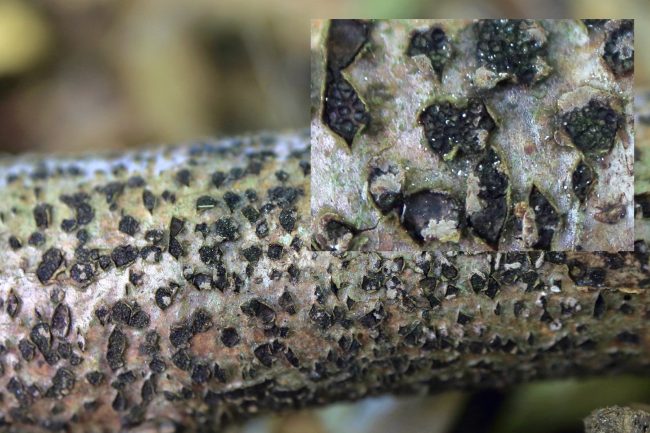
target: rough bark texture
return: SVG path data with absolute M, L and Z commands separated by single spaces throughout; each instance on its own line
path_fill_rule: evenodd
M 27 157 L 0 161 L 0 242 L 4 251 L 0 265 L 0 424 L 5 431 L 37 431 L 110 432 L 129 428 L 135 431 L 214 431 L 225 424 L 264 411 L 279 411 L 390 392 L 430 392 L 446 389 L 504 385 L 532 379 L 625 372 L 647 373 L 650 363 L 648 246 L 641 239 L 632 253 L 489 253 L 473 255 L 433 252 L 399 254 L 310 252 L 308 135 L 304 133 L 228 140 L 100 158 L 61 159 Z
M 586 433 L 647 433 L 650 429 L 650 414 L 646 410 L 615 406 L 596 410 L 585 420 L 585 429 Z
M 312 113 L 311 121 L 313 170 L 311 211 L 321 250 L 397 251 L 456 250 L 471 252 L 532 250 L 603 251 L 632 250 L 633 240 L 633 67 L 633 23 L 628 20 L 607 20 L 597 23 L 574 20 L 315 20 L 312 24 Z M 349 225 L 348 236 L 333 240 L 327 224 L 333 220 Z M 623 68 L 612 67 L 609 61 L 614 45 L 620 50 L 615 57 Z
M 7 431 L 116 431 L 127 427 L 139 431 L 205 431 L 263 411 L 289 409 L 389 392 L 411 392 L 509 384 L 532 379 L 620 372 L 646 372 L 650 363 L 648 276 L 645 243 L 640 240 L 634 253 L 525 253 L 468 255 L 432 252 L 409 254 L 309 252 L 309 167 L 306 134 L 226 141 L 98 159 L 5 159 L 2 164 L 0 241 L 5 252 L 0 266 L 1 388 L 0 420 Z

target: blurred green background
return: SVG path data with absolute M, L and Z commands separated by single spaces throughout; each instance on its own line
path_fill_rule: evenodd
M 354 1 L 240 0 L 0 0 L 0 152 L 37 152 L 121 149 L 159 142 L 176 142 L 209 135 L 241 133 L 261 129 L 305 128 L 309 121 L 309 19 L 339 17 L 376 18 L 466 18 L 470 17 L 635 18 L 637 48 L 650 39 L 650 11 L 647 0 L 620 0 L 612 2 L 545 0 L 498 0 L 469 3 L 453 0 L 358 0 Z M 389 396 L 296 413 L 261 417 L 229 430 L 234 433 L 385 433 L 392 432 L 409 433 L 509 433 L 522 432 L 569 433 L 582 431 L 581 419 L 600 405 L 650 402 L 650 381 L 633 378 L 607 378 L 595 380 L 545 382 L 503 391 L 484 391 L 471 394 L 456 392 L 427 397 L 396 398 Z M 638 89 L 650 86 L 650 53 L 640 50 L 636 57 L 635 79 Z
M 470 4 L 456 0 L 355 0 L 351 1 L 271 0 L 0 0 L 0 150 L 15 152 L 33 150 L 45 151 L 123 148 L 155 142 L 172 142 L 214 134 L 235 133 L 263 129 L 298 128 L 308 126 L 309 46 L 309 19 L 336 17 L 396 18 L 417 17 L 524 17 L 637 18 L 637 42 L 650 39 L 650 11 L 647 0 L 621 0 L 613 2 L 544 0 L 492 0 Z M 637 85 L 647 84 L 650 56 L 640 51 L 636 64 Z

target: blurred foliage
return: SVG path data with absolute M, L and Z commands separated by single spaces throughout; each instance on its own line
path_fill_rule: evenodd
M 648 40 L 650 29 L 643 25 L 650 17 L 646 0 L 622 0 L 618 2 L 510 0 L 495 0 L 470 4 L 453 0 L 356 0 L 352 1 L 332 0 L 327 2 L 283 0 L 0 0 L 0 151 L 110 149 L 136 146 L 152 142 L 174 142 L 215 134 L 229 134 L 262 129 L 299 128 L 308 124 L 309 49 L 309 19 L 347 16 L 375 18 L 404 17 L 481 17 L 514 16 L 638 18 L 637 40 Z M 650 58 L 641 51 L 637 57 L 637 84 L 646 84 Z
M 309 62 L 309 19 L 337 17 L 412 18 L 518 17 L 635 18 L 637 46 L 650 39 L 650 11 L 645 0 L 623 0 L 609 2 L 546 0 L 493 0 L 470 4 L 453 0 L 358 0 L 354 1 L 232 0 L 0 0 L 0 151 L 63 151 L 124 148 L 154 142 L 174 142 L 215 134 L 238 133 L 260 129 L 301 128 L 308 124 Z M 428 397 L 382 397 L 298 413 L 262 417 L 232 428 L 230 432 L 253 433 L 413 432 L 445 433 L 456 424 L 468 397 L 457 392 Z M 614 378 L 585 381 L 567 381 L 525 385 L 510 391 L 493 428 L 486 426 L 484 432 L 581 432 L 581 419 L 596 407 L 617 403 L 650 402 L 650 384 L 647 380 Z M 636 57 L 635 79 L 640 88 L 650 85 L 650 54 L 641 50 Z

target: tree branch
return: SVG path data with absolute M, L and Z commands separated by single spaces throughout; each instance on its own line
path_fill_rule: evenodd
M 307 136 L 303 133 L 250 138 L 131 153 L 114 157 L 67 159 L 29 157 L 1 160 L 0 242 L 5 249 L 0 267 L 0 327 L 2 334 L 0 419 L 9 431 L 34 431 L 63 428 L 73 431 L 116 431 L 124 427 L 203 431 L 265 411 L 281 411 L 390 392 L 407 393 L 506 385 L 534 379 L 625 372 L 647 373 L 650 362 L 649 297 L 646 288 L 648 255 L 643 241 L 630 253 L 489 253 L 473 255 L 428 252 L 409 254 L 309 252 L 309 172 Z

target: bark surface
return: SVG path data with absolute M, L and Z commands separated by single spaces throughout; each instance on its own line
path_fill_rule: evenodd
M 130 428 L 134 431 L 213 431 L 226 424 L 265 411 L 281 411 L 390 392 L 409 393 L 503 385 L 535 379 L 625 372 L 647 374 L 650 367 L 649 251 L 644 240 L 637 241 L 634 253 L 487 253 L 474 255 L 433 252 L 401 254 L 311 252 L 310 248 L 308 135 L 304 133 L 247 137 L 104 157 L 60 158 L 23 157 L 0 160 L 0 244 L 4 248 L 0 268 L 0 428 L 6 431 L 112 432 Z M 637 223 L 642 227 L 644 212 L 639 207 Z
M 633 243 L 633 72 L 629 63 L 623 70 L 608 64 L 608 53 L 615 44 L 624 50 L 616 59 L 634 58 L 632 21 L 613 20 L 597 23 L 574 20 L 379 20 L 313 20 L 312 25 L 312 102 L 311 121 L 313 169 L 311 206 L 314 226 L 322 250 L 390 251 L 457 250 L 466 252 L 547 250 L 584 251 L 608 251 L 631 250 Z M 348 225 L 349 236 L 333 240 L 326 227 L 331 220 Z
M 643 409 L 637 409 L 625 407 L 618 407 L 614 406 L 596 410 L 584 421 L 586 433 L 642 433 L 647 432 L 650 428 L 650 413 Z

